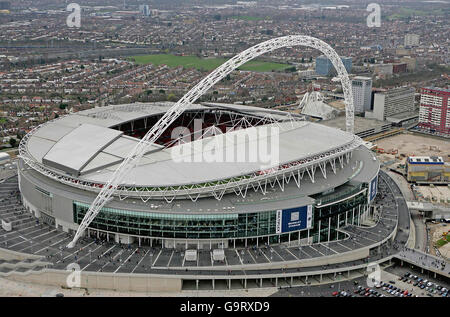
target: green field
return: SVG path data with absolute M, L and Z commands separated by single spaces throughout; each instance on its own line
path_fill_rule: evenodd
M 201 58 L 194 56 L 177 56 L 169 54 L 158 54 L 154 55 L 149 55 L 133 56 L 129 58 L 139 64 L 147 64 L 151 63 L 155 65 L 159 65 L 164 64 L 170 67 L 182 66 L 186 68 L 195 68 L 199 70 L 211 71 L 224 63 L 228 59 L 220 58 Z M 290 65 L 286 64 L 257 61 L 250 61 L 239 68 L 241 70 L 261 72 L 279 71 L 291 67 Z
M 401 8 L 398 12 L 388 16 L 387 19 L 389 20 L 393 20 L 410 17 L 413 16 L 419 16 L 438 15 L 442 15 L 442 11 L 438 10 L 427 10 L 429 9 L 420 10 L 409 8 Z
M 233 16 L 230 18 L 235 19 L 249 21 L 257 21 L 264 20 L 264 18 L 251 16 Z
M 443 238 L 437 241 L 436 243 L 437 247 L 440 247 L 448 243 L 449 241 L 450 243 L 450 235 L 446 235 L 448 236 L 445 238 Z

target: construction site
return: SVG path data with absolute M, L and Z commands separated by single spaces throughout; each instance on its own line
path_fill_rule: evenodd
M 435 186 L 433 183 L 428 186 L 413 186 L 413 191 L 414 195 L 419 202 L 430 202 L 434 204 L 450 207 L 450 186 Z
M 432 137 L 422 136 L 415 134 L 405 132 L 402 133 L 376 140 L 366 140 L 376 143 L 377 151 L 381 160 L 388 161 L 396 160 L 405 161 L 407 156 L 441 156 L 446 162 L 450 162 L 450 142 L 440 139 Z
M 440 223 L 434 222 L 427 225 L 431 248 L 430 249 L 430 253 L 434 255 L 440 255 L 448 261 L 450 258 L 450 224 L 446 223 Z

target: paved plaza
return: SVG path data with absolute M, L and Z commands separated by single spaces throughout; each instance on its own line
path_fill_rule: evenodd
M 183 250 L 147 246 L 123 245 L 91 237 L 82 238 L 76 248 L 72 249 L 65 248 L 72 238 L 70 234 L 57 229 L 38 220 L 28 213 L 21 204 L 17 181 L 17 177 L 10 178 L 0 184 L 0 194 L 3 204 L 0 208 L 0 218 L 12 224 L 14 229 L 10 233 L 0 228 L 0 245 L 10 250 L 42 257 L 51 264 L 49 268 L 65 270 L 70 263 L 77 263 L 82 271 L 118 273 L 160 273 L 189 274 L 197 270 L 201 274 L 211 274 L 211 268 L 215 269 L 214 273 L 240 274 L 244 266 L 247 274 L 259 274 L 263 272 L 275 272 L 279 269 L 261 269 L 261 265 L 279 264 L 290 261 L 300 261 L 343 253 L 373 245 L 383 240 L 399 225 L 395 241 L 386 243 L 372 252 L 373 259 L 381 258 L 399 250 L 408 238 L 409 221 L 405 202 L 398 188 L 389 178 L 380 174 L 379 191 L 375 204 L 381 205 L 378 222 L 373 227 L 364 227 L 350 224 L 340 229 L 349 235 L 345 240 L 327 242 L 310 245 L 292 245 L 282 244 L 243 248 L 225 248 L 225 261 L 213 261 L 211 250 L 199 250 L 196 262 L 185 261 Z M 333 267 L 363 263 L 369 259 L 362 259 L 351 263 L 334 264 Z M 318 267 L 301 268 L 302 271 L 314 270 Z M 3 268 L 4 273 L 9 268 Z

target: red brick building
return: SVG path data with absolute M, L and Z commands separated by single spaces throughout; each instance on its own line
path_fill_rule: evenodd
M 419 116 L 419 128 L 429 132 L 442 134 L 446 136 L 450 136 L 450 107 L 449 103 L 450 95 L 450 89 L 439 88 L 435 87 L 426 87 L 421 89 L 420 109 Z
M 407 64 L 405 63 L 394 63 L 393 66 L 393 71 L 394 75 L 396 73 L 405 73 L 407 70 Z

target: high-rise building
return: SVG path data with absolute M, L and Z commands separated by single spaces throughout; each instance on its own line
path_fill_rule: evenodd
M 366 113 L 366 117 L 371 117 L 383 121 L 390 117 L 401 113 L 412 112 L 414 111 L 414 103 L 415 89 L 410 87 L 402 87 L 398 88 L 390 89 L 389 90 L 382 92 L 375 93 L 374 98 L 373 113 Z
M 139 12 L 144 16 L 150 16 L 150 12 L 149 5 L 139 5 Z
M 421 89 L 421 94 L 419 116 L 419 128 L 429 132 L 442 134 L 445 136 L 450 136 L 450 108 L 449 104 L 450 94 L 450 89 L 446 89 L 434 87 L 426 87 Z
M 11 2 L 9 1 L 0 1 L 0 10 L 10 10 L 11 8 Z
M 419 45 L 419 39 L 420 39 L 419 35 L 415 34 L 407 34 L 405 37 L 404 42 L 404 46 L 408 47 L 417 46 Z
M 334 67 L 332 63 L 326 56 L 322 55 L 316 58 L 316 65 L 315 70 L 318 75 L 326 76 L 331 75 L 332 75 L 334 71 Z M 349 72 L 350 74 L 352 67 L 352 58 L 350 57 L 341 57 L 341 59 L 348 73 Z
M 371 110 L 371 99 L 372 83 L 372 79 L 369 77 L 356 76 L 352 81 L 352 87 L 353 97 L 355 112 L 362 112 L 366 111 Z

